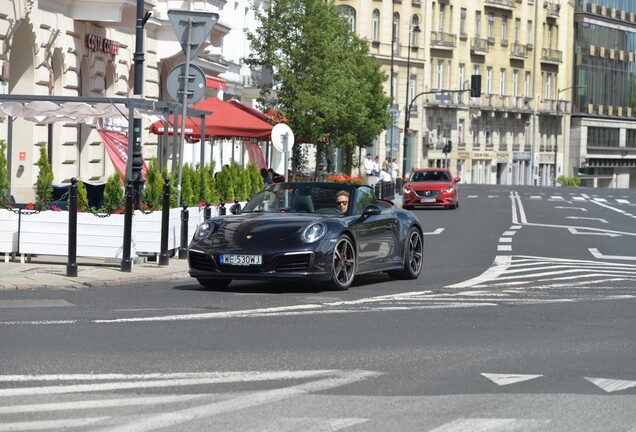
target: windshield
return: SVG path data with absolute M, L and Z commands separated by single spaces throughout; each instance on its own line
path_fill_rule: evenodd
M 447 171 L 426 171 L 424 172 L 413 172 L 409 180 L 411 182 L 427 182 L 446 181 L 450 181 L 450 177 Z
M 348 195 L 352 195 L 353 187 L 334 183 L 280 183 L 271 185 L 265 188 L 250 200 L 245 206 L 241 213 L 252 212 L 279 213 L 306 213 L 329 214 L 335 215 L 342 214 L 337 205 L 337 195 L 344 190 Z

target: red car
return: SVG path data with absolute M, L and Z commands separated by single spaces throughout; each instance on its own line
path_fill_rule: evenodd
M 403 209 L 412 209 L 416 207 L 443 207 L 451 209 L 455 209 L 459 206 L 458 183 L 462 180 L 458 177 L 453 178 L 449 169 L 443 168 L 425 168 L 423 169 L 414 169 L 411 173 L 407 181 L 403 186 Z

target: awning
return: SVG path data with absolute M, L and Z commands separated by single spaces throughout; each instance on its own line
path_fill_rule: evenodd
M 98 132 L 101 138 L 105 148 L 115 168 L 122 176 L 122 179 L 126 177 L 128 158 L 128 136 L 120 132 L 99 129 Z M 143 161 L 142 170 L 142 174 L 143 178 L 146 178 L 147 167 L 145 161 Z
M 215 88 L 225 90 L 227 87 L 226 81 L 222 78 L 214 76 L 208 75 L 206 75 L 206 82 L 207 86 L 211 88 Z

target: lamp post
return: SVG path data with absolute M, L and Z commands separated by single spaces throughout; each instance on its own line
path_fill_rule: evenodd
M 390 148 L 389 153 L 392 161 L 394 154 L 393 156 L 394 136 L 394 123 L 396 123 L 395 105 L 394 90 L 394 55 L 396 39 L 395 5 L 392 1 L 392 15 L 391 20 L 392 26 L 391 33 L 391 45 L 390 68 L 390 87 L 391 109 L 391 118 L 392 120 L 390 132 Z
M 582 88 L 586 88 L 586 85 L 576 85 L 572 86 L 562 89 L 557 89 L 557 101 L 556 112 L 557 118 L 559 115 L 560 101 L 559 97 L 560 93 L 571 89 Z M 558 142 L 555 142 L 554 149 L 554 165 L 553 182 L 553 186 L 556 186 L 557 182 L 557 162 Z M 561 125 L 561 129 L 564 136 L 564 142 L 563 146 L 565 150 L 565 137 L 563 123 L 562 118 L 560 121 Z
M 402 176 L 406 176 L 407 162 L 408 136 L 408 132 L 410 124 L 410 113 L 415 97 L 409 104 L 410 92 L 409 94 L 410 80 L 410 60 L 411 44 L 413 35 L 422 31 L 417 23 L 415 26 L 409 25 L 409 37 L 407 59 L 406 88 L 406 93 L 404 129 L 403 146 L 403 153 Z

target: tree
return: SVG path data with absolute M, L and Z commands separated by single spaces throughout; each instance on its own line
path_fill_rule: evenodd
M 272 0 L 265 14 L 254 8 L 261 25 L 257 33 L 247 33 L 254 54 L 245 61 L 251 66 L 272 71 L 272 83 L 261 84 L 261 97 L 258 101 L 266 108 L 275 108 L 287 118 L 294 134 L 305 142 L 322 145 L 328 140 L 351 154 L 355 145 L 369 145 L 373 138 L 367 139 L 367 135 L 375 136 L 389 124 L 388 110 L 390 101 L 384 94 L 382 84 L 386 79 L 377 60 L 369 55 L 368 44 L 357 36 L 334 3 L 321 0 Z M 302 162 L 301 146 L 294 146 L 291 168 L 298 169 Z M 322 153 L 320 146 L 318 154 Z
M 49 160 L 48 159 L 46 147 L 42 146 L 40 149 L 40 156 L 37 163 L 39 170 L 39 172 L 36 183 L 35 204 L 36 209 L 40 210 L 44 210 L 48 209 L 49 203 L 53 196 L 53 186 L 52 186 L 54 177 Z
M 143 198 L 144 204 L 151 209 L 157 209 L 161 208 L 164 182 L 157 159 L 151 159 L 149 162 L 148 169 L 146 175 L 145 190 L 144 188 Z
M 104 198 L 102 206 L 102 211 L 109 213 L 121 210 L 124 205 L 124 195 L 123 180 L 122 175 L 118 172 L 114 172 L 107 180 L 104 190 Z
M 10 200 L 10 185 L 8 169 L 8 164 L 6 155 L 7 145 L 4 141 L 0 141 L 0 205 L 6 205 Z

